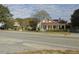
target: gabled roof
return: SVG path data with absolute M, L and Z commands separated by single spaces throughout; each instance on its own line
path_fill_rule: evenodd
M 41 23 L 44 24 L 58 24 L 58 22 L 53 20 L 42 20 Z

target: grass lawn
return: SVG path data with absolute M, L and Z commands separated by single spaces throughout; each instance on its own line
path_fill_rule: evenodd
M 47 33 L 58 34 L 70 34 L 70 32 L 45 32 Z
M 74 50 L 38 50 L 34 51 L 24 51 L 18 52 L 15 54 L 79 54 L 79 49 L 78 51 Z

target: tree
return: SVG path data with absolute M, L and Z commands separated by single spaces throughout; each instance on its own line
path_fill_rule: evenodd
M 16 19 L 19 23 L 20 24 L 22 29 L 25 28 L 26 29 L 31 28 L 28 30 L 36 30 L 37 23 L 39 22 L 38 19 L 34 18 L 27 18 L 23 19 L 19 18 L 16 18 Z
M 79 9 L 75 10 L 73 14 L 71 16 L 71 24 L 73 28 L 76 27 L 78 27 L 79 29 Z
M 37 11 L 32 17 L 36 18 L 40 20 L 47 18 L 45 19 L 50 19 L 51 18 L 48 13 L 44 10 L 39 10 L 41 11 Z
M 9 10 L 8 7 L 6 7 L 0 4 L 0 21 L 6 21 L 6 19 L 10 19 L 12 16 L 12 15 Z
M 39 21 L 37 18 L 27 18 L 28 21 L 29 19 L 29 24 L 32 28 L 32 30 L 36 30 L 37 25 Z
M 4 24 L 5 29 L 11 28 L 12 30 L 14 26 L 13 27 L 14 23 L 14 20 L 6 20 L 5 25 Z
M 19 23 L 22 30 L 26 30 L 25 29 L 27 25 L 27 21 L 21 18 L 16 18 L 15 20 Z
M 0 22 L 4 22 L 5 24 L 5 28 L 11 28 L 13 24 L 13 20 L 10 19 L 12 19 L 12 15 L 9 10 L 8 7 L 3 6 L 5 5 L 0 4 Z

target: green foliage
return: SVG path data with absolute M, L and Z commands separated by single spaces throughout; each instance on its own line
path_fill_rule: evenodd
M 12 17 L 12 13 L 11 15 L 10 12 L 8 8 L 9 7 L 6 7 L 2 5 L 0 5 L 0 23 L 2 21 L 6 21 L 6 19 L 10 19 Z
M 14 21 L 15 20 L 6 20 L 5 23 L 5 29 L 11 28 L 12 29 L 13 29 Z
M 40 20 L 47 18 L 45 19 L 50 19 L 51 18 L 48 13 L 44 10 L 39 10 L 41 11 L 37 11 L 32 17 L 36 18 Z
M 30 30 L 36 30 L 37 22 L 38 24 L 39 20 L 35 18 L 26 18 L 24 19 L 18 18 L 15 19 L 18 21 L 22 28 L 24 28 Z
M 13 24 L 13 20 L 10 19 L 12 19 L 12 15 L 9 10 L 8 7 L 6 7 L 1 4 L 0 5 L 0 22 L 4 22 L 5 24 L 5 29 L 12 28 Z
M 72 27 L 79 27 L 79 9 L 75 10 L 74 12 L 71 16 L 71 23 Z

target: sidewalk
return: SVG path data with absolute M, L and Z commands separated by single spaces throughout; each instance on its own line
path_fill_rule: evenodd
M 23 33 L 27 33 L 36 34 L 49 36 L 59 37 L 68 38 L 77 38 L 78 40 L 79 36 L 79 33 L 75 33 L 63 32 L 38 32 L 26 31 L 12 31 L 4 30 L 0 30 L 0 31 L 5 32 L 12 32 Z
M 51 33 L 44 33 L 44 34 L 52 36 L 57 37 L 69 38 L 77 38 L 78 40 L 79 36 L 79 33 L 66 33 L 68 32 L 64 33 L 56 33 L 58 32 L 54 33 L 53 32 Z

